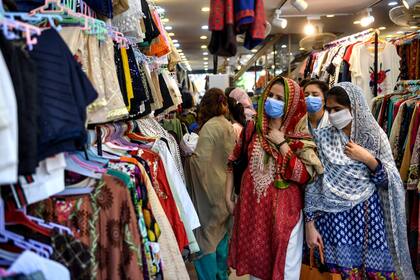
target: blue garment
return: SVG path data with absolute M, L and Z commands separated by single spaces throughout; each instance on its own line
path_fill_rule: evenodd
M 384 217 L 379 196 L 376 190 L 373 195 L 367 200 L 346 211 L 335 213 L 318 213 L 315 221 L 316 227 L 322 237 L 324 244 L 324 255 L 326 264 L 330 271 L 338 272 L 342 274 L 343 279 L 347 279 L 360 273 L 364 262 L 369 279 L 378 274 L 388 279 L 390 279 L 395 276 L 395 269 L 388 245 L 384 223 Z M 371 180 L 377 188 L 386 188 L 388 184 L 387 174 L 381 162 L 372 174 Z
M 82 149 L 86 142 L 87 136 L 87 132 L 85 128 L 87 106 L 97 98 L 97 93 L 68 48 L 66 44 L 57 32 L 53 29 L 49 29 L 42 32 L 41 36 L 38 37 L 38 41 L 33 50 L 28 53 L 36 65 L 37 75 L 37 86 L 39 111 L 38 122 L 39 129 L 38 138 L 38 161 L 62 152 L 73 152 Z
M 208 254 L 194 261 L 196 272 L 199 280 L 228 280 L 228 267 L 227 263 L 228 253 L 228 245 L 229 239 L 227 233 L 218 245 L 216 249 L 216 252 Z

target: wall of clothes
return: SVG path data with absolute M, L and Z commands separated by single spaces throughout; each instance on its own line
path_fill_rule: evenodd
M 162 119 L 168 113 L 177 110 L 182 101 L 181 90 L 196 91 L 171 39 L 164 29 L 156 7 L 146 0 L 136 1 L 36 1 L 16 0 L 0 6 L 0 48 L 0 133 L 2 137 L 0 173 L 1 196 L 0 203 L 0 276 L 14 279 L 189 279 L 184 259 L 199 251 L 193 232 L 200 224 L 186 186 L 178 142 L 156 119 Z
M 406 80 L 398 83 L 396 89 L 391 94 L 377 97 L 373 100 L 372 111 L 379 124 L 388 135 L 390 140 L 391 147 L 396 164 L 400 171 L 401 177 L 406 187 L 407 193 L 407 204 L 409 239 L 409 243 L 413 265 L 417 273 L 420 273 L 420 256 L 419 199 L 420 181 L 419 182 L 420 167 L 420 80 Z

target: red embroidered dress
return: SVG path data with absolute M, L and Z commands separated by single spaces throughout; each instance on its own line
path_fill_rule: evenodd
M 229 258 L 229 265 L 235 269 L 238 275 L 248 274 L 263 279 L 284 279 L 284 270 L 286 259 L 286 254 L 290 236 L 300 217 L 303 204 L 303 195 L 300 187 L 307 183 L 310 177 L 304 163 L 296 155 L 295 151 L 303 148 L 304 144 L 300 140 L 303 135 L 295 133 L 297 127 L 301 122 L 306 113 L 303 94 L 297 84 L 290 80 L 284 79 L 286 84 L 285 91 L 286 114 L 284 118 L 284 126 L 286 130 L 286 137 L 292 150 L 284 157 L 268 143 L 265 137 L 268 126 L 268 119 L 263 110 L 263 105 L 270 90 L 266 90 L 259 105 L 259 116 L 260 122 L 257 126 L 257 130 L 263 133 L 255 133 L 248 147 L 249 163 L 243 176 L 240 194 L 234 213 L 235 221 L 230 245 Z M 229 160 L 233 161 L 239 157 L 242 143 L 239 142 Z M 252 135 L 253 123 L 246 128 L 247 140 Z M 273 82 L 266 88 L 270 89 Z

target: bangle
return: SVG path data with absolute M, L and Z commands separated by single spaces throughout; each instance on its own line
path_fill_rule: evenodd
M 285 140 L 283 141 L 277 145 L 278 147 L 279 148 L 288 142 L 286 141 L 288 140 Z

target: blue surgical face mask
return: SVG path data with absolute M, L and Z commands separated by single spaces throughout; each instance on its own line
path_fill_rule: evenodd
M 275 98 L 267 98 L 267 99 L 265 102 L 265 111 L 267 115 L 271 118 L 280 118 L 283 116 L 284 112 L 284 107 L 285 103 L 283 101 L 274 99 Z
M 314 113 L 318 112 L 322 109 L 323 103 L 321 97 L 317 97 L 309 95 L 309 96 L 305 98 L 306 103 L 307 107 L 307 112 L 310 113 Z

